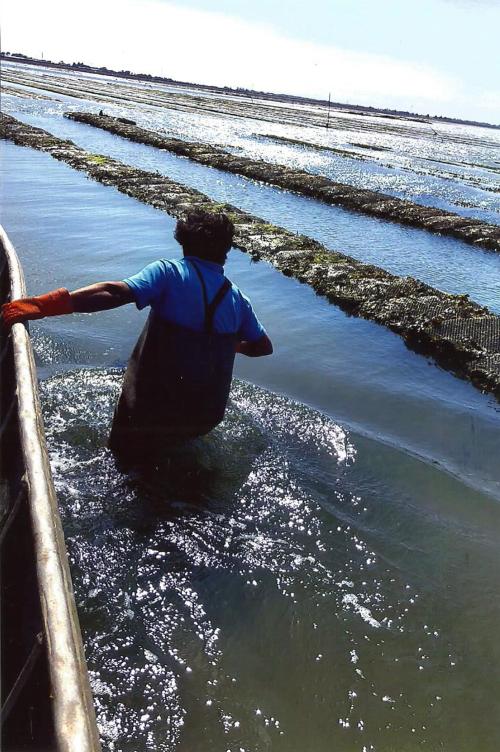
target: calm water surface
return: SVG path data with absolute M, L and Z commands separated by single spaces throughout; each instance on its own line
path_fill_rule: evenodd
M 105 443 L 124 364 L 145 318 L 131 306 L 107 313 L 50 319 L 31 326 L 38 361 L 47 434 L 69 551 L 104 750 L 208 750 L 300 752 L 307 750 L 497 750 L 500 744 L 497 716 L 499 667 L 500 493 L 498 403 L 405 348 L 399 337 L 372 323 L 347 317 L 308 288 L 233 250 L 226 273 L 250 295 L 276 346 L 275 357 L 259 360 L 239 358 L 230 407 L 223 425 L 187 453 L 175 457 L 169 471 L 143 481 L 120 473 Z M 95 182 L 40 153 L 2 143 L 2 221 L 22 258 L 31 294 L 61 285 L 73 288 L 99 279 L 122 278 L 157 257 L 180 255 L 172 236 L 173 219 Z M 474 250 L 472 275 L 480 274 L 484 256 Z

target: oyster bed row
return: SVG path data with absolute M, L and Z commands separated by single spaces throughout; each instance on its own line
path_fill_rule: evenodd
M 500 248 L 500 226 L 491 224 L 432 207 L 425 206 L 375 191 L 359 188 L 336 182 L 326 177 L 304 171 L 232 154 L 220 148 L 208 144 L 185 141 L 147 130 L 124 118 L 118 118 L 102 114 L 82 112 L 72 112 L 65 115 L 68 119 L 97 127 L 135 142 L 165 150 L 211 167 L 260 181 L 316 199 L 328 204 L 341 206 L 346 209 L 445 235 L 450 235 L 468 243 L 499 252 Z
M 265 259 L 281 272 L 311 286 L 315 291 L 351 314 L 382 324 L 400 335 L 411 349 L 430 355 L 445 368 L 500 398 L 500 317 L 470 300 L 468 296 L 447 294 L 411 277 L 400 277 L 373 265 L 365 264 L 337 251 L 332 251 L 308 237 L 294 234 L 228 204 L 216 203 L 200 192 L 173 181 L 160 174 L 137 169 L 105 156 L 89 153 L 69 141 L 58 138 L 41 129 L 26 125 L 7 115 L 2 115 L 0 122 L 0 136 L 18 145 L 31 147 L 47 153 L 103 184 L 116 187 L 123 193 L 177 217 L 196 209 L 225 212 L 235 224 L 235 246 L 248 253 L 256 260 Z

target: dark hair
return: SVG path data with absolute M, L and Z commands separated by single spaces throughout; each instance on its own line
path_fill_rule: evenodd
M 193 255 L 209 261 L 224 264 L 228 253 L 232 245 L 234 230 L 234 225 L 224 213 L 210 213 L 200 210 L 188 213 L 185 219 L 180 219 L 177 223 L 174 236 L 182 247 L 185 255 Z

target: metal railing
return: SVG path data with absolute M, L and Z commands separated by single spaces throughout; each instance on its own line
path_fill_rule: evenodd
M 26 505 L 32 539 L 35 577 L 39 596 L 33 608 L 40 607 L 41 631 L 31 635 L 32 647 L 7 689 L 3 688 L 2 720 L 5 721 L 17 703 L 21 701 L 40 651 L 44 651 L 50 690 L 48 704 L 52 717 L 53 748 L 61 752 L 98 752 L 100 746 L 79 623 L 72 586 L 65 543 L 49 463 L 38 393 L 36 369 L 28 330 L 23 324 L 15 324 L 9 333 L 3 332 L 0 358 L 3 374 L 0 426 L 0 442 L 9 441 L 10 465 L 16 464 L 17 481 L 13 484 L 12 479 L 2 482 L 3 512 L 0 542 L 4 558 L 7 539 L 12 533 L 19 510 Z M 3 289 L 12 300 L 25 295 L 24 277 L 17 255 L 5 231 L 0 226 L 0 266 L 3 270 Z M 2 476 L 4 470 L 12 475 L 12 468 L 0 468 Z M 17 595 L 21 601 L 26 595 L 20 591 Z

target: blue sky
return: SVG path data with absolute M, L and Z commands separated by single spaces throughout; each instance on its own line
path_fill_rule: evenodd
M 317 43 L 337 45 L 345 49 L 388 55 L 397 59 L 430 65 L 461 79 L 469 87 L 484 86 L 500 90 L 500 0 L 286 0 L 282 3 L 265 0 L 253 0 L 249 3 L 241 0 L 183 0 L 183 6 L 235 15 L 251 21 L 258 20 L 268 23 L 285 35 Z
M 454 74 L 458 73 L 472 83 L 485 74 L 493 84 L 499 85 L 500 59 L 500 1 L 493 0 L 286 0 L 282 3 L 265 0 L 254 0 L 250 3 L 242 0 L 182 0 L 182 6 L 235 15 L 251 21 L 257 20 L 268 23 L 283 34 L 309 41 L 335 45 L 359 51 L 391 55 L 397 58 L 414 60 L 435 65 Z
M 474 118 L 500 123 L 500 60 L 498 39 L 500 26 L 500 0 L 290 0 L 280 3 L 269 0 L 181 0 L 85 0 L 76 20 L 69 14 L 67 0 L 15 0 L 3 12 L 3 48 L 72 61 L 79 58 L 94 64 L 162 74 L 194 81 L 326 97 L 330 90 L 334 100 Z

